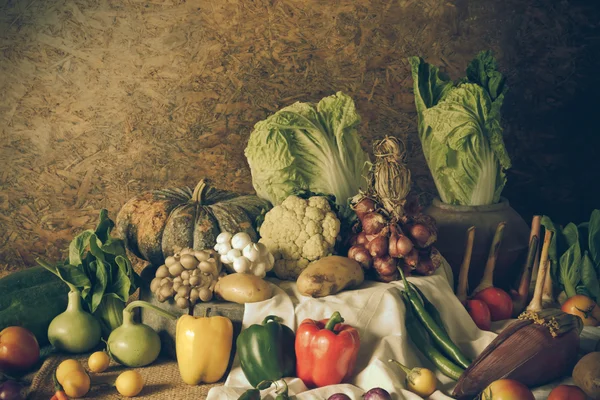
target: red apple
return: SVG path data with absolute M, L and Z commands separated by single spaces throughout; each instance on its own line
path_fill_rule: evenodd
M 515 380 L 507 379 L 501 379 L 493 382 L 483 391 L 481 398 L 492 400 L 535 400 L 534 396 L 527 386 Z
M 577 386 L 573 385 L 559 385 L 551 391 L 547 399 L 548 400 L 586 400 L 586 395 L 584 391 Z
M 16 372 L 22 372 L 27 370 L 37 363 L 39 359 L 40 353 L 38 342 L 33 333 L 25 328 L 16 326 L 12 326 L 0 331 L 0 369 L 9 374 Z

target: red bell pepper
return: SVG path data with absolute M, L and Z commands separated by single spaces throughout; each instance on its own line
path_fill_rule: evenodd
M 336 310 L 330 318 L 319 321 L 305 319 L 297 329 L 295 343 L 296 363 L 296 374 L 310 388 L 338 384 L 350 377 L 353 371 L 357 358 L 360 342 L 358 330 L 348 325 L 342 324 L 344 320 Z

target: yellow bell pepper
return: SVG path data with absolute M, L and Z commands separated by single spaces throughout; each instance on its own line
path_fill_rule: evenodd
M 221 379 L 227 368 L 231 354 L 233 335 L 233 328 L 231 320 L 223 316 L 205 317 L 195 317 L 188 315 L 184 315 L 179 318 L 176 327 L 176 353 L 179 370 L 184 382 L 191 385 L 196 385 L 200 383 L 214 383 Z

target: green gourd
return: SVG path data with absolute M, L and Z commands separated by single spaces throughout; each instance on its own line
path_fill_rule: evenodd
M 123 324 L 111 332 L 107 342 L 107 349 L 112 358 L 119 363 L 128 367 L 143 367 L 155 361 L 159 354 L 161 349 L 161 342 L 158 333 L 148 326 L 134 321 L 133 309 L 139 307 L 147 308 L 167 318 L 175 320 L 178 316 L 161 309 L 144 301 L 137 300 L 130 303 L 123 311 Z
M 71 353 L 83 353 L 92 349 L 97 346 L 101 339 L 101 329 L 100 324 L 96 318 L 82 308 L 80 292 L 72 287 L 68 295 L 68 305 L 66 311 L 60 314 L 53 319 L 48 328 L 48 337 L 51 344 L 59 350 Z

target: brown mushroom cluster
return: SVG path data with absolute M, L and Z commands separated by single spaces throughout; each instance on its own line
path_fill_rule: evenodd
M 185 309 L 195 305 L 198 301 L 205 302 L 210 301 L 213 297 L 214 288 L 220 276 L 226 273 L 222 271 L 222 265 L 216 252 L 212 250 L 201 250 L 185 249 L 180 252 L 166 258 L 165 263 L 158 268 L 151 283 L 150 288 L 160 302 L 173 298 L 179 308 Z

